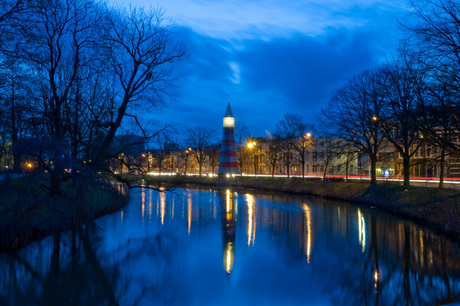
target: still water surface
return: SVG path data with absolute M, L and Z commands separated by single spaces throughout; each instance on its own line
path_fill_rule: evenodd
M 129 204 L 121 211 L 101 218 L 83 230 L 53 236 L 32 244 L 18 252 L 0 255 L 0 268 L 1 304 L 20 305 L 34 304 L 59 305 L 258 305 L 429 305 L 449 303 L 460 298 L 460 251 L 458 245 L 445 238 L 437 236 L 411 223 L 399 220 L 373 209 L 360 208 L 344 203 L 282 195 L 257 194 L 253 192 L 178 190 L 173 193 L 160 193 L 147 189 L 131 190 Z

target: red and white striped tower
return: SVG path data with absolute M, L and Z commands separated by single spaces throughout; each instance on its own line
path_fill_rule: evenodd
M 220 156 L 219 165 L 219 175 L 233 174 L 237 174 L 240 172 L 239 169 L 237 154 L 236 145 L 234 135 L 235 120 L 229 102 L 223 121 L 223 136 L 222 140 Z

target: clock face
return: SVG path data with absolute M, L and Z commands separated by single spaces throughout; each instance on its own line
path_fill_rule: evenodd
M 234 127 L 235 125 L 235 118 L 233 117 L 224 117 L 223 120 L 223 127 Z

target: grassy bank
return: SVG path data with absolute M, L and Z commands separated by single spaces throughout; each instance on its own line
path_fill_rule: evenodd
M 460 239 L 460 190 L 419 187 L 405 187 L 394 184 L 380 184 L 372 187 L 368 182 L 345 182 L 341 181 L 293 178 L 289 179 L 283 178 L 265 178 L 243 177 L 228 179 L 223 179 L 203 177 L 164 176 L 160 177 L 152 176 L 128 176 L 124 178 L 133 183 L 138 182 L 145 184 L 167 188 L 181 188 L 208 187 L 212 188 L 223 187 L 240 187 L 266 191 L 285 192 L 303 195 L 309 195 L 338 200 L 343 200 L 362 205 L 376 207 L 382 210 L 405 217 L 438 232 Z
M 78 226 L 91 221 L 100 216 L 117 210 L 126 203 L 126 194 L 119 193 L 117 186 L 109 183 L 86 178 L 75 182 L 69 181 L 62 184 L 62 195 L 51 195 L 46 188 L 49 178 L 45 175 L 38 176 L 28 176 L 20 178 L 0 180 L 0 252 L 17 249 L 32 241 L 39 239 L 56 231 L 68 230 L 73 226 Z

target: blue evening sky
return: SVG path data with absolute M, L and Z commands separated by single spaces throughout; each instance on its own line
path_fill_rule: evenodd
M 181 76 L 179 83 L 181 94 L 175 102 L 154 115 L 157 120 L 168 120 L 192 126 L 204 125 L 216 129 L 216 136 L 221 134 L 222 118 L 230 101 L 236 120 L 246 123 L 252 136 L 265 136 L 266 129 L 273 132 L 277 122 L 288 112 L 300 114 L 308 123 L 316 123 L 320 110 L 328 101 L 332 91 L 343 85 L 349 77 L 366 69 L 375 67 L 396 51 L 398 43 L 404 34 L 398 24 L 410 13 L 406 1 L 378 0 L 313 0 L 305 1 L 290 0 L 284 1 L 264 0 L 159 0 L 154 2 L 146 0 L 132 0 L 132 4 L 147 7 L 160 5 L 175 22 L 178 30 L 187 47 L 188 55 L 178 65 Z

